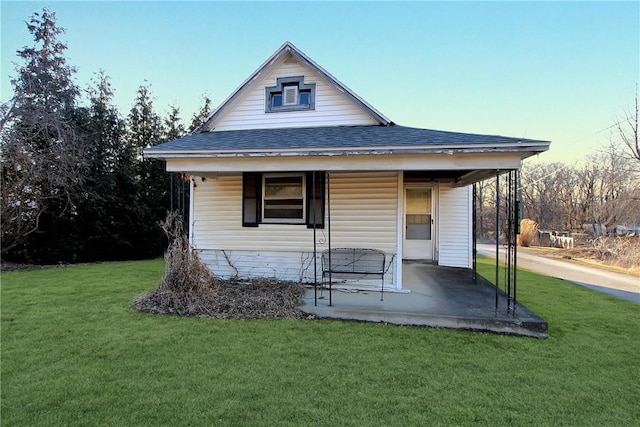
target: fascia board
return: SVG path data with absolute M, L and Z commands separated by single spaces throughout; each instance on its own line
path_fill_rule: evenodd
M 207 117 L 202 126 L 192 132 L 192 134 L 198 133 L 203 128 L 212 128 L 212 123 L 215 128 L 216 119 L 220 117 L 224 111 L 228 110 L 235 102 L 239 98 L 241 93 L 245 92 L 256 80 L 282 61 L 288 52 L 288 48 L 291 43 L 286 42 L 273 54 L 265 61 L 244 81 Z

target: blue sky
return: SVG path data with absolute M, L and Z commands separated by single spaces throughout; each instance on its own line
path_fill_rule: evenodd
M 397 124 L 462 132 L 497 134 L 554 141 L 550 151 L 540 156 L 541 161 L 575 161 L 609 144 L 610 127 L 631 103 L 640 77 L 640 2 L 188 2 L 0 2 L 1 47 L 1 100 L 11 97 L 10 76 L 14 75 L 15 50 L 32 43 L 23 21 L 46 5 L 57 14 L 58 24 L 68 30 L 62 39 L 67 42 L 69 63 L 78 67 L 77 82 L 84 88 L 100 68 L 111 76 L 117 105 L 124 114 L 131 108 L 138 85 L 149 82 L 159 112 L 164 113 L 170 103 L 179 106 L 186 121 L 201 104 L 202 94 L 208 94 L 216 107 L 287 39 Z

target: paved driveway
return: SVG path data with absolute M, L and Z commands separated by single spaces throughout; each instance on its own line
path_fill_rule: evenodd
M 569 261 L 551 259 L 518 250 L 518 267 L 548 276 L 568 281 L 636 303 L 640 305 L 640 278 L 628 275 L 620 274 L 577 264 Z M 479 254 L 495 258 L 495 245 L 477 244 L 477 250 Z M 505 253 L 504 249 L 500 246 L 500 258 L 504 257 Z

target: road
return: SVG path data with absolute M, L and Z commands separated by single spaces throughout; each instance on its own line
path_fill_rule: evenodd
M 567 261 L 551 259 L 518 250 L 517 266 L 537 273 L 571 282 L 636 303 L 640 305 L 640 278 L 628 275 L 621 274 L 581 265 Z M 495 258 L 495 245 L 477 244 L 477 254 Z M 500 257 L 504 260 L 505 250 L 500 246 Z

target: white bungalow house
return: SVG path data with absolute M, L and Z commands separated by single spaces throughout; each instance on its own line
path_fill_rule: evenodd
M 147 149 L 145 157 L 165 160 L 168 171 L 191 175 L 189 229 L 191 242 L 212 271 L 219 276 L 269 277 L 308 282 L 314 281 L 314 256 L 330 247 L 382 249 L 386 255 L 385 290 L 402 290 L 403 260 L 425 260 L 443 266 L 472 268 L 472 184 L 495 175 L 497 171 L 518 170 L 523 159 L 549 149 L 548 141 L 411 128 L 397 125 L 357 95 L 288 41 L 283 45 L 237 88 L 208 118 L 201 128 L 191 135 Z M 355 286 L 380 286 L 380 281 L 365 281 Z

